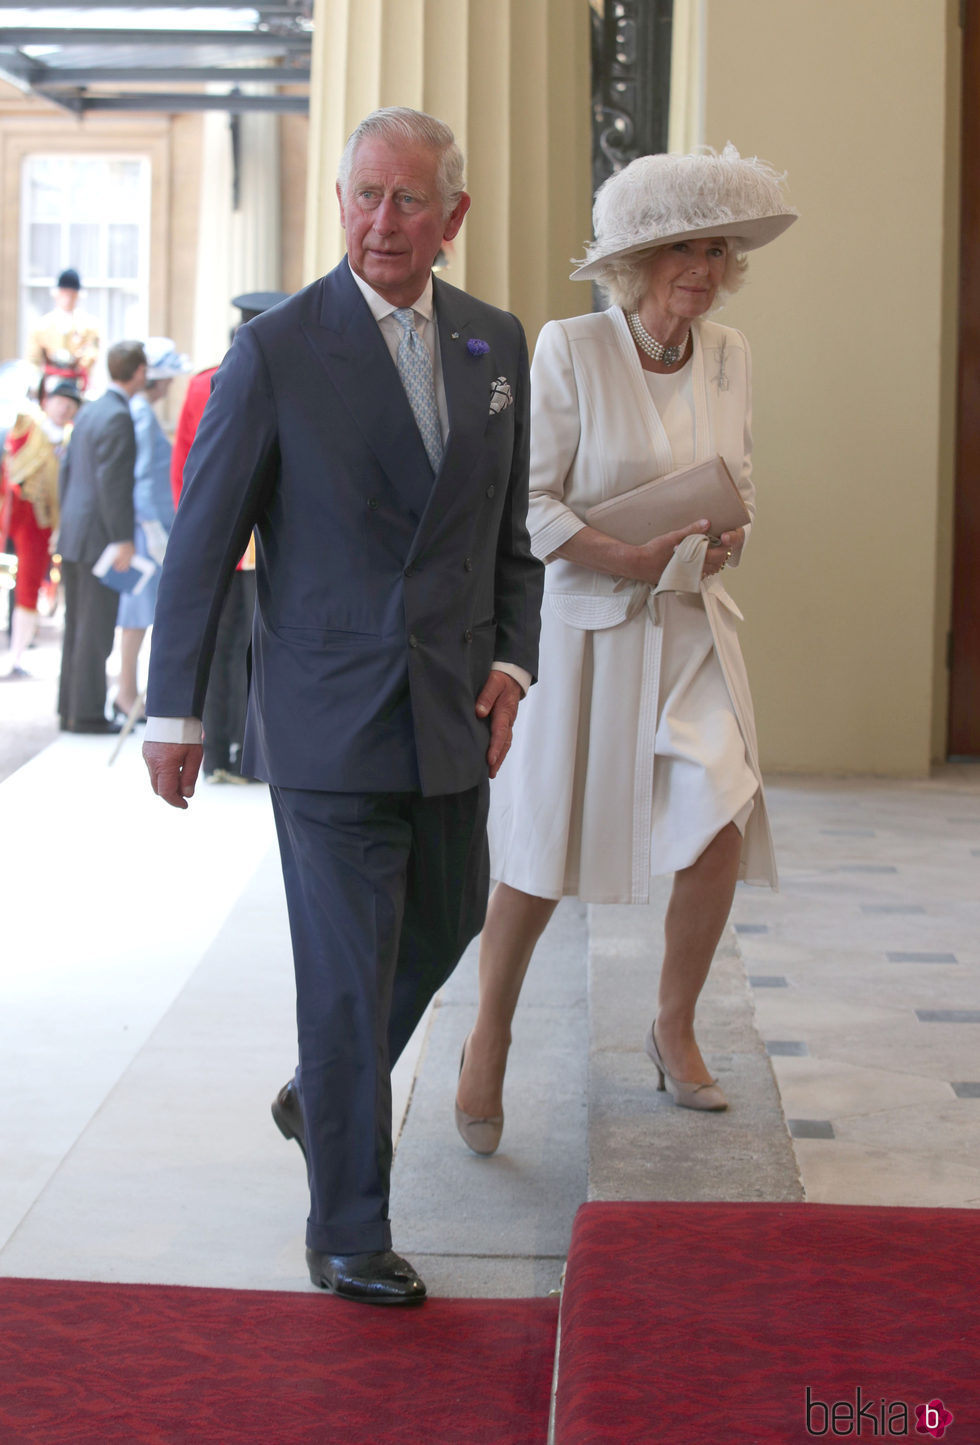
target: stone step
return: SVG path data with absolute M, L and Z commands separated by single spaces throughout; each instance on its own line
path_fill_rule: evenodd
M 504 1137 L 496 1155 L 483 1159 L 469 1152 L 454 1130 L 452 1108 L 461 1047 L 476 1014 L 477 944 L 471 946 L 434 1008 L 396 1156 L 391 1206 L 394 1236 L 436 1294 L 502 1296 L 546 1293 L 558 1286 L 577 1208 L 587 1200 L 799 1200 L 803 1194 L 770 1063 L 754 1025 L 752 1000 L 732 928 L 726 930 L 699 1009 L 699 1038 L 732 1103 L 725 1114 L 709 1115 L 675 1107 L 669 1094 L 657 1092 L 655 1071 L 642 1048 L 653 1015 L 668 887 L 659 885 L 650 906 L 588 906 L 570 898 L 560 904 L 536 951 L 517 1013 L 506 1086 Z

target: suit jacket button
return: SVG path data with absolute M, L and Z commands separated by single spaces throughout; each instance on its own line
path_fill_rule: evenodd
M 464 560 L 464 570 L 470 573 L 473 569 L 473 562 L 471 557 L 467 556 Z
M 408 643 L 409 647 L 414 649 L 418 647 L 419 643 L 417 638 L 414 634 L 410 634 L 408 639 Z
M 412 578 L 415 574 L 416 569 L 411 565 L 405 567 L 403 575 L 407 578 Z
M 492 483 L 486 490 L 486 494 L 487 498 L 493 498 L 495 492 L 495 488 Z
M 463 634 L 465 643 L 468 643 L 472 641 L 472 637 L 473 635 L 471 629 L 466 629 Z
M 367 503 L 369 510 L 376 510 L 379 504 L 376 498 L 370 497 Z

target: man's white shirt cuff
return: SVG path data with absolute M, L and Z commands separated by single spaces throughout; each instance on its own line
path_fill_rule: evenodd
M 144 741 L 151 742 L 189 744 L 200 744 L 203 740 L 203 729 L 200 720 L 192 718 L 155 717 L 149 716 L 146 721 L 144 732 Z M 502 671 L 517 681 L 525 696 L 532 683 L 531 674 L 517 665 L 501 662 L 493 662 L 492 670 Z
M 144 732 L 144 741 L 150 742 L 190 744 L 201 744 L 203 740 L 203 729 L 201 720 L 194 718 L 156 717 L 147 717 Z
M 499 670 L 515 679 L 522 689 L 522 693 L 526 696 L 532 683 L 532 677 L 529 672 L 517 665 L 494 661 L 491 666 L 491 670 Z

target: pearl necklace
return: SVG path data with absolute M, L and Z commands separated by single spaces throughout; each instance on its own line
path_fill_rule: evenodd
M 652 359 L 672 367 L 680 360 L 686 349 L 690 331 L 685 336 L 681 343 L 667 346 L 655 339 L 642 324 L 638 311 L 626 313 L 626 319 L 632 336 L 637 345 Z

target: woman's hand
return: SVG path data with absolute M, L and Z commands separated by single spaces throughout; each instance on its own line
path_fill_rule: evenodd
M 710 525 L 708 519 L 702 519 L 686 527 L 652 538 L 649 542 L 631 550 L 639 554 L 637 562 L 637 570 L 627 575 L 631 575 L 634 579 L 656 585 L 679 543 L 690 535 L 706 533 Z
M 618 578 L 643 582 L 655 586 L 678 544 L 689 535 L 707 532 L 709 525 L 708 519 L 702 519 L 686 527 L 654 538 L 644 545 L 634 545 L 621 542 L 588 525 L 573 535 L 554 555 Z
M 733 558 L 737 561 L 744 543 L 744 529 L 740 528 L 722 534 L 719 545 L 709 547 L 706 551 L 702 575 L 706 577 L 717 575 Z

